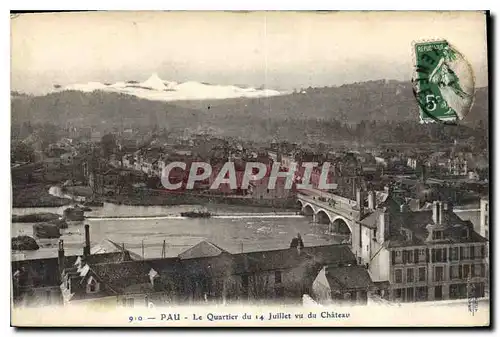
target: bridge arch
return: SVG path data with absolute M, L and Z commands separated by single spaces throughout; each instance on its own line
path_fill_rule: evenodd
M 303 205 L 302 212 L 305 216 L 310 217 L 314 217 L 315 213 L 316 213 L 314 208 L 311 204 L 307 203 Z
M 320 224 L 330 224 L 332 221 L 330 216 L 328 212 L 322 209 L 320 209 L 316 214 L 316 221 Z
M 350 221 L 341 216 L 337 216 L 333 218 L 332 225 L 332 231 L 336 233 L 338 233 L 342 235 L 348 235 L 352 236 L 353 234 L 353 230 Z

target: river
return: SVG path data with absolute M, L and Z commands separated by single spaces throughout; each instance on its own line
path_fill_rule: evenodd
M 273 212 L 269 209 L 249 208 L 239 206 L 215 205 L 205 208 L 218 215 L 211 218 L 183 218 L 178 215 L 184 211 L 195 210 L 201 208 L 193 206 L 128 206 L 105 203 L 103 207 L 92 207 L 92 212 L 86 212 L 87 219 L 83 222 L 70 224 L 69 228 L 61 230 L 67 255 L 82 254 L 84 239 L 84 223 L 90 224 L 90 231 L 92 251 L 99 250 L 104 251 L 117 250 L 107 240 L 112 241 L 141 256 L 144 246 L 144 258 L 161 258 L 164 239 L 165 240 L 166 256 L 175 256 L 205 239 L 232 253 L 287 248 L 293 237 L 300 233 L 306 246 L 336 243 L 335 238 L 326 234 L 327 225 L 312 224 L 307 218 L 288 212 Z M 57 239 L 39 239 L 40 250 L 34 251 L 13 253 L 13 259 L 25 259 L 57 256 Z M 14 208 L 12 213 L 18 215 L 41 212 L 51 212 L 61 214 L 66 206 L 55 208 Z M 33 235 L 32 223 L 13 223 L 11 235 Z M 136 218 L 141 216 L 157 216 L 154 218 Z
M 90 226 L 92 252 L 97 251 L 115 251 L 116 247 L 111 244 L 108 239 L 141 256 L 148 258 L 157 258 L 162 256 L 163 241 L 165 240 L 166 256 L 175 256 L 205 239 L 232 253 L 287 248 L 292 238 L 300 233 L 306 246 L 340 243 L 333 236 L 326 234 L 327 226 L 310 222 L 307 218 L 297 215 L 293 212 L 274 212 L 268 208 L 247 207 L 227 205 L 212 205 L 202 208 L 218 215 L 208 219 L 184 218 L 179 216 L 180 212 L 201 209 L 201 206 L 130 206 L 105 203 L 103 207 L 92 207 L 92 212 L 86 212 L 86 221 Z M 84 239 L 84 222 L 70 224 L 68 229 L 61 230 L 67 255 L 82 254 Z M 13 252 L 12 259 L 25 259 L 51 257 L 57 257 L 57 239 L 39 239 L 37 241 L 41 247 L 38 251 Z M 53 208 L 13 208 L 12 214 L 19 215 L 43 212 L 62 213 L 67 206 Z M 477 209 L 463 209 L 456 212 L 462 219 L 473 221 L 476 231 L 479 231 L 479 213 Z M 24 235 L 33 236 L 32 223 L 12 223 L 11 236 Z

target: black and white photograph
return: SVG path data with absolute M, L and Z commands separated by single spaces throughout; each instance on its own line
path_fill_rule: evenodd
M 296 326 L 346 327 L 389 326 L 488 326 L 490 322 L 490 170 L 487 11 L 391 11 L 205 11 L 91 11 L 87 12 L 11 13 L 10 127 L 11 223 L 10 289 L 12 326 L 134 326 L 273 327 Z

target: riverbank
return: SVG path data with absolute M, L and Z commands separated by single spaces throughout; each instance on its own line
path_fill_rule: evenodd
M 62 198 L 49 194 L 49 189 L 52 185 L 42 184 L 30 184 L 28 185 L 14 185 L 12 189 L 12 203 L 13 207 L 22 208 L 47 207 L 58 207 L 67 205 L 71 204 L 72 201 L 68 199 Z
M 60 219 L 60 215 L 53 213 L 32 213 L 34 214 L 18 215 L 12 215 L 11 220 L 12 222 L 25 223 L 47 222 Z
M 206 206 L 210 204 L 245 206 L 260 207 L 285 210 L 289 210 L 294 209 L 296 201 L 295 198 L 267 199 L 260 199 L 230 196 L 216 195 L 211 195 L 187 192 L 183 193 L 170 193 L 165 190 L 139 189 L 130 193 L 111 196 L 101 196 L 94 199 L 96 200 L 114 204 L 132 206 L 168 206 L 191 205 L 202 205 Z M 66 187 L 64 193 L 70 194 L 75 196 L 88 198 L 93 196 L 91 188 L 82 186 Z
M 216 196 L 217 197 L 198 195 L 183 195 L 155 196 L 148 195 L 144 196 L 128 196 L 106 197 L 101 199 L 105 202 L 130 206 L 159 206 L 198 205 L 216 204 L 223 205 L 246 206 L 251 206 L 275 209 L 293 209 L 295 202 L 294 200 L 274 199 L 259 199 L 243 198 Z

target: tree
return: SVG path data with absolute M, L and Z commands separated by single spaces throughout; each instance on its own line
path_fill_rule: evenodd
M 115 136 L 112 134 L 105 134 L 101 139 L 101 144 L 100 142 L 102 154 L 105 158 L 109 158 L 112 154 L 116 153 L 117 148 L 117 144 Z
M 18 142 L 17 144 L 13 145 L 12 144 L 11 153 L 11 161 L 14 162 L 33 162 L 34 160 L 34 151 L 32 147 L 23 142 Z

